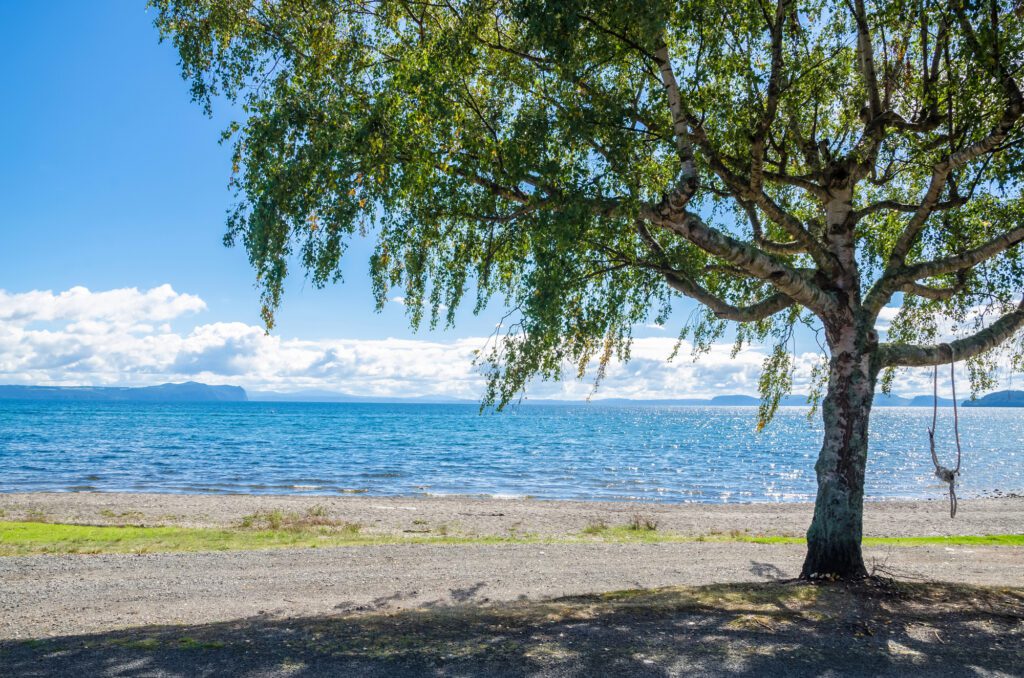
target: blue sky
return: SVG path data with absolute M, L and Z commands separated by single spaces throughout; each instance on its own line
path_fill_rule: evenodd
M 143 2 L 96 2 L 0 3 L 0 43 L 7 66 L 0 77 L 7 104 L 0 113 L 5 143 L 0 175 L 6 198 L 0 224 L 6 245 L 0 252 L 0 287 L 9 290 L 44 289 L 62 290 L 78 284 L 96 290 L 133 286 L 148 288 L 169 282 L 178 290 L 203 293 L 208 316 L 257 323 L 259 306 L 243 251 L 221 246 L 225 214 L 233 199 L 227 188 L 229 148 L 218 144 L 219 134 L 229 119 L 230 110 L 216 110 L 212 120 L 190 101 L 170 44 L 160 44 Z M 345 288 L 320 292 L 294 279 L 280 317 L 280 333 L 316 338 L 327 336 L 384 337 L 405 331 L 400 308 L 376 317 L 365 274 L 368 246 L 357 242 L 350 255 L 351 273 Z
M 230 168 L 229 147 L 218 142 L 234 111 L 222 103 L 210 119 L 189 98 L 187 84 L 181 79 L 173 46 L 160 43 L 144 1 L 58 2 L 0 2 L 0 43 L 5 67 L 0 82 L 9 104 L 0 109 L 4 146 L 0 175 L 6 198 L 0 224 L 5 246 L 0 252 L 0 289 L 11 291 L 38 289 L 65 290 L 77 284 L 95 290 L 129 287 L 149 288 L 168 282 L 180 291 L 201 294 L 209 307 L 197 320 L 216 318 L 258 323 L 258 295 L 243 250 L 222 247 L 225 216 L 234 199 L 227 186 Z M 283 336 L 374 338 L 410 335 L 400 305 L 375 314 L 367 272 L 371 243 L 356 240 L 347 254 L 345 285 L 317 291 L 298 274 L 290 282 L 276 331 Z M 501 314 L 496 310 L 478 318 L 467 311 L 459 317 L 460 334 L 487 334 Z M 421 332 L 418 337 L 441 339 L 452 334 Z
M 6 104 L 0 108 L 3 149 L 0 170 L 3 199 L 0 223 L 0 383 L 139 384 L 188 378 L 283 390 L 314 388 L 382 395 L 444 394 L 476 398 L 482 387 L 470 359 L 502 314 L 496 307 L 476 318 L 466 309 L 454 330 L 410 333 L 400 303 L 389 303 L 381 314 L 375 313 L 366 269 L 371 243 L 355 241 L 346 256 L 346 283 L 318 291 L 297 275 L 290 281 L 273 337 L 263 336 L 258 313 L 258 295 L 243 250 L 222 247 L 225 215 L 231 205 L 229 148 L 217 142 L 233 111 L 216 106 L 211 120 L 190 100 L 170 44 L 161 44 L 143 0 L 92 1 L 0 2 L 0 87 Z M 697 365 L 685 358 L 666 365 L 678 327 L 638 327 L 634 364 L 614 368 L 602 391 L 605 396 L 666 397 L 754 392 L 762 353 L 756 347 L 732 361 L 724 344 Z M 535 395 L 585 397 L 590 386 L 571 384 L 537 387 Z M 802 358 L 801 374 L 810 369 L 810 354 Z M 812 350 L 805 337 L 800 352 Z

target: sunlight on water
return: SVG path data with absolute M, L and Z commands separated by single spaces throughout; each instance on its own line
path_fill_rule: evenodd
M 475 405 L 239 403 L 162 404 L 0 401 L 0 491 L 99 491 L 338 494 L 477 494 L 550 498 L 703 502 L 808 501 L 815 493 L 814 464 L 821 436 L 820 422 L 809 422 L 801 409 L 783 409 L 768 430 L 756 434 L 754 408 L 674 408 L 668 407 L 524 406 L 500 415 L 478 415 Z M 925 431 L 932 412 L 925 408 L 879 408 L 874 411 L 867 488 L 869 498 L 942 498 L 945 492 L 933 475 Z M 969 409 L 961 411 L 961 432 L 966 447 L 961 496 L 1024 491 L 1024 409 Z M 947 465 L 953 462 L 951 411 L 940 425 L 939 449 Z

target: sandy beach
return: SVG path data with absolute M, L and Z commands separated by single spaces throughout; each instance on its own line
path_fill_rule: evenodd
M 802 537 L 806 531 L 814 508 L 808 503 L 696 504 L 652 504 L 483 498 L 470 496 L 414 497 L 265 495 L 212 495 L 84 493 L 0 493 L 0 510 L 3 520 L 31 520 L 98 525 L 168 525 L 194 527 L 234 527 L 256 512 L 304 513 L 314 508 L 332 519 L 361 525 L 364 532 L 397 535 L 444 533 L 476 537 L 529 535 L 556 537 L 575 535 L 593 524 L 625 525 L 635 514 L 656 521 L 658 530 L 689 536 L 738 533 Z M 868 501 L 865 507 L 864 536 L 872 537 L 1014 534 L 1024 532 L 1024 498 L 962 499 L 956 519 L 951 521 L 947 502 L 941 498 L 931 501 Z

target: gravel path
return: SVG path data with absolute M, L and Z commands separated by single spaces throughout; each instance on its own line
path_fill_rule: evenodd
M 700 542 L 651 544 L 400 545 L 322 549 L 128 555 L 0 557 L 0 639 L 54 637 L 154 624 L 199 624 L 255 617 L 278 619 L 360 611 L 546 598 L 635 588 L 769 580 L 796 576 L 803 554 L 803 546 Z M 866 558 L 902 575 L 967 583 L 1024 587 L 1024 556 L 1018 548 L 887 547 L 866 549 Z

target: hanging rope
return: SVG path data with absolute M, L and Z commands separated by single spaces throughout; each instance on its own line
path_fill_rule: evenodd
M 955 517 L 957 510 L 957 499 L 955 491 L 956 481 L 960 471 L 962 455 L 958 424 L 958 408 L 955 387 L 955 362 L 952 347 L 947 344 L 942 344 L 949 350 L 950 356 L 951 385 L 952 389 L 954 417 L 954 427 L 957 455 L 956 467 L 952 469 L 946 468 L 939 463 L 935 445 L 935 437 L 937 420 L 938 398 L 938 365 L 933 368 L 933 418 L 931 427 L 928 431 L 932 461 L 935 467 L 935 475 L 941 480 L 949 485 L 950 507 L 950 513 L 951 519 Z

